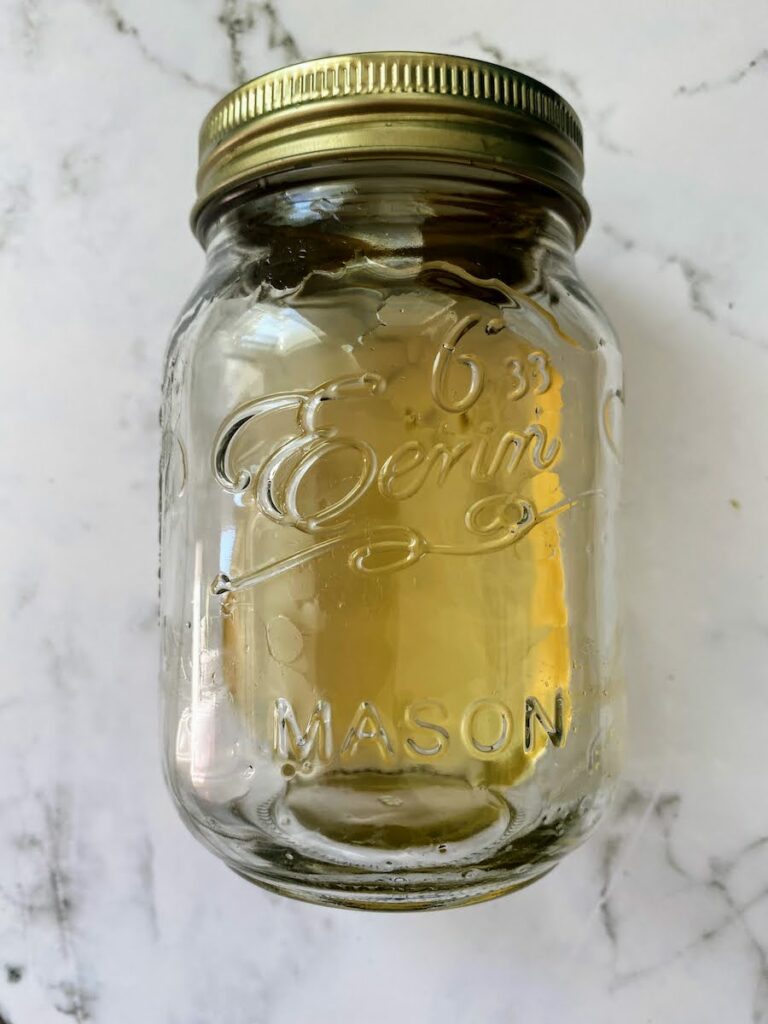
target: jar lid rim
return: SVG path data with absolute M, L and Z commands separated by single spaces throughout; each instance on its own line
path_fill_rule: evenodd
M 192 219 L 195 224 L 203 207 L 249 178 L 258 179 L 292 165 L 300 166 L 335 158 L 370 155 L 412 157 L 441 156 L 547 181 L 578 200 L 588 218 L 588 210 L 582 194 L 583 150 L 581 121 L 569 103 L 550 87 L 518 71 L 485 60 L 429 52 L 383 51 L 331 56 L 288 65 L 245 82 L 219 100 L 204 119 L 200 132 L 197 198 Z

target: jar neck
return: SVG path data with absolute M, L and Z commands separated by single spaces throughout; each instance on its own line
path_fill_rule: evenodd
M 430 169 L 417 173 L 404 173 L 402 162 L 397 169 L 379 167 L 366 173 L 337 172 L 337 176 L 321 181 L 285 180 L 269 191 L 246 192 L 209 213 L 197 230 L 210 261 L 220 264 L 259 263 L 261 279 L 279 289 L 296 287 L 310 269 L 331 272 L 361 257 L 401 267 L 404 261 L 447 260 L 480 277 L 498 278 L 521 290 L 536 291 L 545 268 L 570 266 L 583 225 L 577 223 L 578 212 L 567 199 L 536 183 L 511 177 L 459 178 Z

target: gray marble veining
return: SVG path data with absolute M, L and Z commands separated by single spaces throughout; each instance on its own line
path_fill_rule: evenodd
M 521 11 L 494 0 L 467 6 L 401 0 L 365 5 L 335 0 L 311 11 L 304 0 L 66 0 L 12 0 L 0 40 L 0 79 L 6 99 L 0 133 L 0 274 L 5 370 L 0 376 L 0 515 L 7 614 L 2 621 L 3 689 L 0 698 L 0 1024 L 262 1024 L 366 1022 L 604 1024 L 766 1024 L 768 1020 L 768 800 L 762 756 L 768 657 L 768 549 L 763 541 L 768 493 L 768 317 L 765 300 L 768 144 L 760 131 L 768 91 L 768 10 L 755 0 L 734 0 L 727 11 L 691 2 L 575 6 L 560 0 Z M 208 106 L 234 84 L 279 64 L 328 53 L 387 47 L 457 51 L 509 62 L 562 90 L 585 120 L 588 192 L 595 220 L 579 257 L 586 276 L 615 323 L 627 356 L 626 469 L 623 506 L 626 671 L 631 725 L 626 778 L 612 815 L 594 839 L 538 884 L 508 899 L 445 914 L 385 917 L 300 906 L 248 887 L 185 834 L 162 787 L 156 727 L 156 535 L 157 411 L 165 335 L 200 271 L 201 256 L 186 227 L 193 187 L 197 128 Z

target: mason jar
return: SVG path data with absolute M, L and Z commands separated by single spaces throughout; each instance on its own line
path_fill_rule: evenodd
M 590 218 L 582 192 L 582 135 L 577 115 L 557 93 L 523 74 L 482 61 L 424 53 L 386 52 L 318 59 L 266 74 L 236 89 L 213 108 L 203 124 L 194 230 L 206 253 L 205 272 L 176 324 L 167 354 L 162 415 L 161 520 L 165 775 L 188 828 L 240 875 L 276 892 L 320 903 L 374 909 L 436 908 L 496 897 L 540 878 L 588 835 L 605 810 L 616 779 L 621 729 L 613 529 L 620 455 L 621 362 L 613 332 L 573 263 Z

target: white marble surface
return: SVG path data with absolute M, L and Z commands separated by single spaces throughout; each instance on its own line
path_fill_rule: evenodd
M 423 1023 L 712 1024 L 768 1021 L 768 787 L 765 764 L 768 693 L 767 501 L 768 251 L 765 112 L 768 99 L 768 9 L 761 0 L 505 3 L 501 0 L 369 0 L 272 0 L 3 0 L 0 39 L 0 310 L 2 314 L 0 556 L 5 595 L 0 706 L 0 1020 L 6 1024 L 263 1024 L 416 1021 Z M 161 782 L 155 727 L 157 646 L 155 621 L 157 409 L 164 337 L 202 262 L 188 227 L 198 122 L 214 99 L 238 80 L 299 57 L 388 46 L 488 54 L 545 79 L 571 99 L 585 120 L 593 226 L 581 254 L 582 270 L 612 316 L 625 345 L 628 396 L 624 509 L 627 675 L 631 729 L 626 780 L 614 817 L 591 842 L 540 884 L 506 900 L 449 913 L 390 917 L 305 907 L 249 888 L 194 842 L 177 821 Z

